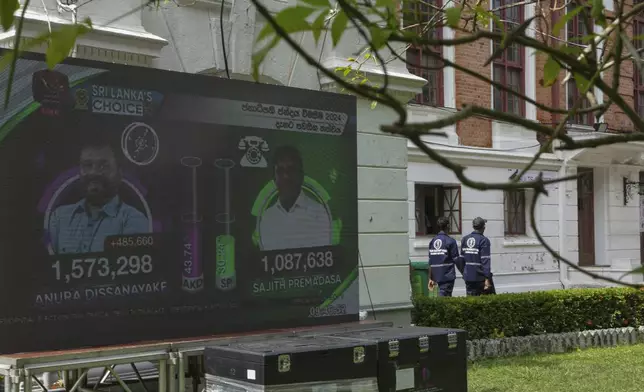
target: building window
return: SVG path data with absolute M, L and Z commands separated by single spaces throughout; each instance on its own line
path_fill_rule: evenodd
M 586 41 L 583 37 L 587 37 L 594 28 L 594 24 L 590 15 L 590 11 L 586 6 L 585 8 L 568 21 L 566 32 L 566 39 L 569 45 L 583 46 Z M 572 109 L 581 99 L 580 109 L 586 109 L 591 107 L 591 103 L 586 96 L 582 96 L 574 79 L 571 77 L 567 83 L 567 108 Z M 594 123 L 594 116 L 592 112 L 573 115 L 569 119 L 569 123 L 579 125 L 592 126 Z M 576 3 L 571 2 L 567 8 L 568 13 L 577 7 Z M 590 30 L 586 21 L 590 21 Z
M 461 234 L 461 190 L 460 186 L 429 185 L 420 184 L 416 184 L 415 189 L 415 202 L 416 236 L 423 236 L 434 235 L 438 233 L 436 222 L 439 217 L 447 217 L 450 222 L 450 226 L 448 234 Z
M 644 117 L 644 72 L 639 72 L 638 68 L 634 64 L 634 89 L 635 87 L 634 95 L 635 109 L 641 117 Z M 644 12 L 642 12 L 634 19 L 633 36 L 644 37 Z M 642 56 L 644 49 L 644 42 L 641 38 L 633 41 L 641 56 Z M 643 3 L 644 0 L 638 0 L 634 1 L 635 5 Z
M 442 47 L 438 46 L 430 48 L 412 45 L 406 51 L 407 67 L 410 73 L 425 79 L 429 82 L 422 88 L 422 92 L 413 99 L 415 103 L 431 106 L 443 106 L 444 91 L 443 86 L 443 64 L 435 54 L 442 56 Z M 405 2 L 404 23 L 415 34 L 430 39 L 437 39 L 442 36 L 441 29 L 442 17 L 440 11 L 441 0 L 413 0 Z M 431 29 L 427 26 L 436 26 Z
M 509 235 L 513 236 L 526 234 L 526 194 L 525 190 L 513 190 L 504 192 L 504 217 L 505 235 Z
M 517 44 L 512 44 L 503 51 L 502 55 L 496 58 L 493 62 L 493 80 L 507 87 L 516 92 L 523 93 L 525 89 L 525 49 L 521 46 Z M 498 32 L 508 32 L 520 24 L 524 21 L 524 5 L 509 6 L 516 3 L 520 0 L 493 0 L 493 9 L 496 9 L 495 13 L 501 21 L 503 26 L 503 30 L 496 23 L 492 23 L 494 30 Z M 516 96 L 506 91 L 494 87 L 493 92 L 493 99 L 494 109 L 501 111 L 518 115 L 523 115 L 525 112 L 525 103 Z M 493 50 L 497 50 L 501 46 L 501 41 L 493 41 Z

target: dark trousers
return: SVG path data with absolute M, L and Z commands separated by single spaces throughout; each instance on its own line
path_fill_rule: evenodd
M 438 283 L 439 289 L 439 296 L 444 297 L 451 297 L 452 295 L 453 290 L 454 286 L 454 281 L 450 281 L 446 282 Z
M 479 296 L 483 294 L 485 286 L 485 282 L 483 281 L 467 281 L 465 282 L 466 288 L 466 292 L 467 296 Z

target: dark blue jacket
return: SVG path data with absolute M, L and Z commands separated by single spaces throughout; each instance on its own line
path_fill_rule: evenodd
M 457 241 L 452 238 L 443 232 L 441 231 L 429 242 L 429 258 L 430 276 L 432 280 L 438 283 L 450 282 L 455 280 L 455 265 L 459 258 Z
M 489 239 L 482 234 L 476 231 L 463 237 L 461 243 L 461 255 L 464 265 L 464 272 L 463 277 L 466 282 L 483 281 L 491 278 L 491 272 L 490 243 Z

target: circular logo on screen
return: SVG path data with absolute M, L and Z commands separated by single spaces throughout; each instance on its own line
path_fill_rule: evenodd
M 476 242 L 475 238 L 471 237 L 467 240 L 466 244 L 469 249 L 474 248 Z
M 436 239 L 433 244 L 434 249 L 438 250 L 441 249 L 442 245 L 442 240 L 440 239 Z
M 141 122 L 135 122 L 127 126 L 123 131 L 121 143 L 123 153 L 132 163 L 143 166 L 152 163 L 155 159 L 159 150 L 159 139 L 155 130 L 150 126 Z

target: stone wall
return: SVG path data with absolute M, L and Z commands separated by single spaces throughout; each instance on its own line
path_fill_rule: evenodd
M 549 334 L 521 337 L 515 337 L 495 339 L 484 339 L 467 341 L 467 348 L 468 360 L 473 361 L 492 358 L 540 354 L 564 353 L 588 348 L 613 347 L 620 345 L 630 345 L 644 343 L 644 327 L 635 328 L 630 327 L 626 328 L 609 329 L 555 334 Z

